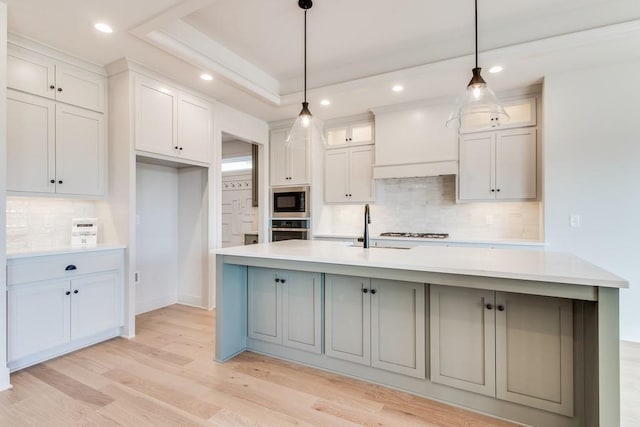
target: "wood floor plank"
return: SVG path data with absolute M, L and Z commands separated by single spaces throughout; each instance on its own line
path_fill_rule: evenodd
M 101 392 L 60 372 L 52 368 L 46 364 L 41 364 L 28 368 L 27 372 L 31 375 L 57 389 L 75 400 L 84 402 L 88 404 L 100 407 L 111 403 L 113 399 Z

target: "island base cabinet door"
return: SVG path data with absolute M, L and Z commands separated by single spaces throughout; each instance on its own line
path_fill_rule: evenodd
M 495 397 L 495 314 L 494 301 L 496 294 L 492 291 L 430 285 L 430 340 L 431 344 L 430 361 L 432 382 L 446 385 Z
M 248 270 L 248 336 L 251 338 L 278 344 L 282 344 L 281 307 L 281 294 L 282 290 L 280 283 L 284 279 L 286 284 L 288 277 L 285 277 L 276 270 L 264 268 L 250 267 Z
M 282 325 L 283 329 L 282 340 L 283 345 L 320 354 L 322 349 L 321 344 L 321 288 L 322 282 L 320 273 L 293 272 L 288 272 L 288 279 L 282 286 Z
M 71 339 L 75 340 L 85 338 L 123 325 L 121 304 L 123 300 L 123 292 L 119 273 L 113 272 L 71 281 L 72 302 L 71 309 Z
M 362 364 L 371 365 L 370 350 L 370 279 L 357 277 L 325 274 L 325 354 L 328 356 Z
M 71 301 L 69 280 L 61 281 L 47 281 L 32 285 L 23 285 L 8 289 L 8 360 L 11 362 L 70 342 L 70 305 Z
M 415 283 L 372 279 L 370 292 L 371 296 L 371 326 L 372 366 L 406 375 L 424 379 L 426 367 L 425 354 L 426 350 L 425 337 L 425 285 L 421 283 Z
M 497 398 L 573 417 L 574 409 L 573 384 L 573 314 L 571 301 L 564 299 L 497 292 L 496 297 L 496 358 Z

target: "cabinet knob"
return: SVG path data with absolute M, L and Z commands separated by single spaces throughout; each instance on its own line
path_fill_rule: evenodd
M 52 178 L 50 181 L 51 184 L 54 184 L 55 182 L 54 178 L 53 180 Z
M 55 89 L 55 87 L 53 84 L 48 87 L 51 89 Z
M 78 294 L 79 293 L 79 289 L 78 291 L 77 289 L 73 291 L 74 294 Z
M 183 149 L 183 147 L 179 147 L 179 150 L 182 151 Z
M 59 179 L 58 184 L 63 184 L 63 182 L 64 181 L 60 180 Z
M 495 190 L 498 192 L 500 192 L 500 189 Z
M 498 305 L 497 308 L 499 311 L 503 311 L 505 310 L 505 306 L 503 305 Z
M 177 150 L 178 150 L 179 147 L 178 146 L 174 146 L 174 149 Z
M 67 294 L 67 296 L 71 294 L 71 292 L 70 291 L 66 291 L 65 294 L 66 296 Z
M 371 289 L 371 294 L 376 294 L 377 293 L 376 289 Z
M 286 281 L 285 279 L 280 279 L 280 283 L 284 284 Z
M 66 265 L 65 271 L 72 271 L 77 269 L 78 268 L 74 265 L 72 264 L 67 266 Z
M 491 310 L 493 309 L 493 305 L 489 303 L 490 304 L 486 304 L 486 309 Z
M 58 87 L 57 91 L 60 92 L 64 91 L 63 90 L 63 89 L 64 88 Z
M 280 283 L 280 279 L 278 278 L 276 278 L 275 281 L 276 283 Z
M 368 293 L 368 289 L 367 288 L 363 288 L 362 291 L 364 293 Z
M 491 192 L 495 192 L 495 189 L 491 189 Z

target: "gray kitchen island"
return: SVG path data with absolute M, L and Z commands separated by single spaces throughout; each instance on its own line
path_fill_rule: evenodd
M 244 351 L 249 350 L 357 378 L 528 425 L 545 426 L 619 426 L 619 330 L 618 307 L 619 289 L 627 287 L 628 282 L 573 255 L 542 250 L 530 250 L 419 246 L 408 250 L 381 248 L 364 249 L 334 242 L 292 240 L 216 250 L 216 289 L 217 303 L 215 361 L 223 362 Z

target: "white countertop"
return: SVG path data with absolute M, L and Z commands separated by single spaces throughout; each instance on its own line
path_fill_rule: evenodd
M 545 247 L 546 243 L 541 241 L 532 240 L 498 239 L 471 239 L 449 238 L 442 239 L 432 238 L 395 237 L 376 235 L 378 236 L 371 236 L 369 240 L 388 241 L 399 241 L 412 242 L 417 244 L 424 243 L 440 243 L 444 245 L 448 243 L 456 243 L 469 244 L 484 245 L 529 246 Z M 344 239 L 349 240 L 363 237 L 360 235 L 314 234 L 312 238 L 317 238 Z
M 286 241 L 225 248 L 214 251 L 215 254 L 243 257 L 311 262 L 439 273 L 490 277 L 606 287 L 621 288 L 629 287 L 627 281 L 574 255 L 537 249 L 528 250 L 469 247 L 419 246 L 409 249 L 400 249 L 378 248 L 365 249 L 338 242 L 299 240 Z
M 55 255 L 70 253 L 77 253 L 109 250 L 118 249 L 126 249 L 125 245 L 100 244 L 94 247 L 65 246 L 50 248 L 37 248 L 15 249 L 7 249 L 7 259 L 11 259 L 40 256 Z

